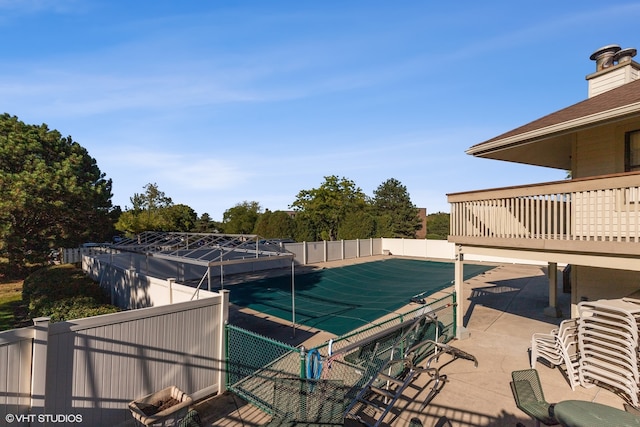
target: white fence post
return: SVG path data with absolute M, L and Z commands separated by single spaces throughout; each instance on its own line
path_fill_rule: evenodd
M 326 239 L 325 241 L 324 239 L 323 244 L 323 262 L 327 262 L 328 256 L 327 251 L 328 253 L 327 245 L 328 247 Z
M 176 280 L 175 278 L 168 278 L 167 281 L 168 283 L 169 299 L 170 304 L 173 304 L 173 285 Z
M 306 265 L 308 260 L 307 257 L 307 243 L 305 240 L 303 243 L 303 265 Z
M 217 357 L 219 363 L 218 367 L 219 375 L 218 394 L 223 394 L 226 390 L 226 362 L 225 358 L 226 350 L 226 326 L 228 322 L 229 290 L 220 290 L 221 298 L 221 304 L 219 330 L 218 354 Z
M 31 399 L 31 413 L 36 415 L 45 413 L 45 398 L 47 371 L 47 353 L 50 317 L 33 318 L 34 326 L 34 338 L 33 345 L 32 368 Z M 41 425 L 40 423 L 30 425 Z
M 128 308 L 133 309 L 137 308 L 137 284 L 134 280 L 135 272 L 134 268 L 130 268 L 124 271 L 125 278 L 124 287 L 129 286 L 129 299 Z

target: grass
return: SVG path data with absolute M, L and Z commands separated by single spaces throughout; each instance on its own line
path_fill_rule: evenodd
M 30 266 L 25 272 L 19 273 L 13 268 L 9 264 L 6 258 L 0 258 L 0 331 L 12 329 L 32 325 L 26 314 L 27 310 L 26 304 L 22 300 L 22 291 L 24 278 L 31 272 L 40 267 L 38 266 Z
M 20 314 L 26 310 L 26 309 L 22 301 L 22 280 L 18 281 L 12 281 L 5 283 L 0 283 L 0 331 L 12 329 L 19 327 L 24 326 L 24 320 Z

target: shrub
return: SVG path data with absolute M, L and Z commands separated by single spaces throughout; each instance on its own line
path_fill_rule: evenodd
M 29 315 L 33 318 L 38 317 L 50 317 L 52 322 L 95 316 L 119 311 L 117 307 L 110 305 L 109 297 L 99 285 L 84 275 L 82 270 L 70 264 L 51 266 L 38 270 L 27 277 L 23 285 L 23 301 L 28 304 Z

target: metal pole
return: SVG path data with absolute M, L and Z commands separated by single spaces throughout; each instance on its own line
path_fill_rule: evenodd
M 292 268 L 291 282 L 292 296 L 292 323 L 293 337 L 295 337 L 296 322 L 295 311 L 295 270 L 294 263 L 293 259 L 291 264 Z
M 222 261 L 223 263 L 223 251 L 221 247 L 220 252 L 220 263 L 221 261 L 220 268 L 220 285 L 221 289 L 224 289 L 224 283 L 223 276 L 224 278 L 223 266 Z
M 456 339 L 464 339 L 469 338 L 469 333 L 464 326 L 464 276 L 463 272 L 464 266 L 464 254 L 461 245 L 457 247 L 458 252 L 454 264 L 454 269 L 455 289 L 457 306 L 456 307 Z

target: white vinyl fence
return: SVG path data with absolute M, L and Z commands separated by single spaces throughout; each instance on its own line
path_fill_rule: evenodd
M 165 279 L 144 274 L 137 269 L 123 267 L 116 258 L 104 255 L 96 256 L 82 256 L 82 268 L 87 275 L 110 292 L 112 304 L 125 309 L 132 309 L 163 305 L 211 297 L 218 293 L 176 283 L 176 279 L 172 278 Z M 167 277 L 168 273 L 156 271 L 156 276 Z M 140 260 L 144 260 L 145 256 L 139 255 Z M 171 267 L 171 274 L 175 267 Z M 139 268 L 143 267 L 137 263 Z
M 34 327 L 0 332 L 0 412 L 0 419 L 6 420 L 9 415 L 18 418 L 29 415 L 32 395 L 31 390 L 32 367 L 31 363 L 33 351 L 34 333 Z M 15 421 L 12 425 L 21 426 L 29 426 L 28 422 Z
M 365 257 L 383 254 L 383 239 L 378 238 L 376 239 L 365 239 L 311 242 L 289 243 L 284 244 L 285 249 L 295 254 L 295 262 L 302 265 L 356 258 Z
M 121 426 L 133 424 L 127 405 L 130 401 L 172 385 L 176 386 L 196 399 L 224 391 L 224 327 L 228 314 L 228 293 L 224 291 L 215 296 L 198 300 L 50 324 L 46 318 L 34 319 L 36 326 L 0 333 L 0 419 L 11 420 L 11 426 L 37 426 L 50 425 L 54 418 L 57 425 Z
M 334 241 L 289 243 L 284 245 L 287 250 L 295 254 L 295 262 L 303 265 L 378 255 L 388 255 L 445 260 L 455 261 L 455 245 L 445 240 L 412 239 L 396 238 L 379 238 L 373 239 Z M 541 262 L 507 258 L 482 256 L 481 255 L 465 254 L 465 260 L 472 262 L 547 264 Z

